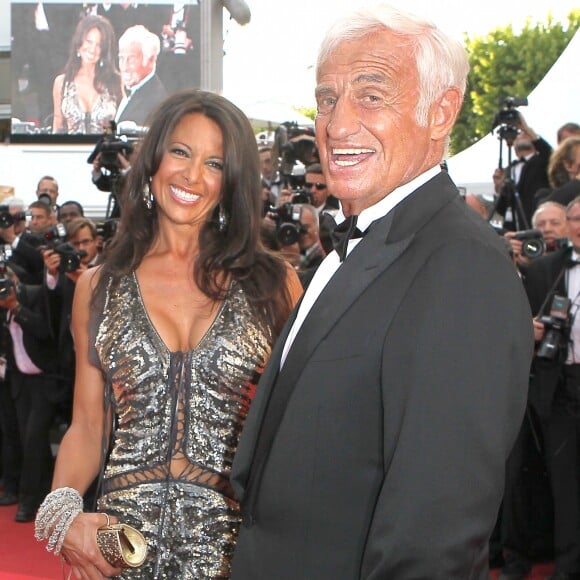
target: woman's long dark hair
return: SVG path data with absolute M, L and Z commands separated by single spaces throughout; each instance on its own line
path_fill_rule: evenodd
M 231 277 L 241 284 L 256 315 L 277 336 L 290 311 L 290 300 L 286 285 L 286 264 L 263 247 L 260 237 L 263 204 L 261 199 L 259 163 L 256 141 L 250 124 L 243 112 L 226 99 L 216 94 L 199 90 L 186 90 L 168 97 L 152 115 L 150 126 L 129 175 L 129 180 L 120 198 L 121 218 L 116 235 L 107 248 L 96 294 L 102 293 L 109 278 L 114 284 L 123 276 L 136 269 L 152 245 L 158 230 L 157 212 L 146 208 L 143 193 L 158 170 L 170 137 L 179 122 L 186 115 L 199 112 L 214 121 L 220 128 L 223 136 L 223 150 L 224 162 L 220 201 L 227 217 L 226 231 L 219 231 L 217 207 L 213 218 L 201 228 L 199 243 L 200 251 L 195 262 L 193 275 L 200 289 L 211 299 L 222 300 L 228 292 L 224 282 Z
M 81 58 L 77 55 L 87 33 L 94 28 L 99 30 L 101 34 L 101 53 L 100 60 L 95 69 L 94 87 L 101 94 L 106 88 L 110 94 L 115 97 L 118 103 L 122 100 L 121 80 L 115 64 L 115 53 L 116 41 L 113 27 L 106 18 L 96 15 L 88 15 L 78 22 L 71 41 L 68 59 L 64 69 L 63 95 L 67 84 L 73 81 L 81 66 Z

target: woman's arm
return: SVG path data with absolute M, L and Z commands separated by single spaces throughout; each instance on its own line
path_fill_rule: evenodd
M 64 128 L 62 112 L 62 90 L 64 79 L 64 74 L 60 74 L 55 79 L 53 86 L 53 124 L 52 133 L 62 133 Z
M 57 459 L 53 483 L 53 490 L 65 487 L 73 488 L 82 495 L 98 474 L 102 458 L 102 451 L 104 416 L 104 381 L 101 371 L 89 363 L 89 319 L 91 292 L 97 280 L 99 267 L 85 271 L 76 284 L 72 315 L 72 328 L 75 345 L 76 361 L 73 413 L 72 422 L 61 443 Z M 61 552 L 66 561 L 70 563 L 77 578 L 87 578 L 93 580 L 98 580 L 119 574 L 119 570 L 109 565 L 104 559 L 96 543 L 96 530 L 108 522 L 103 514 L 81 513 L 75 517 L 65 536 Z M 117 519 L 112 517 L 110 521 L 114 523 Z

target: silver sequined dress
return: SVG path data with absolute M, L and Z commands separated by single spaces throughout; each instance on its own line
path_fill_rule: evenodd
M 191 352 L 170 352 L 156 331 L 145 309 L 135 274 L 123 278 L 115 290 L 108 290 L 100 315 L 92 315 L 91 330 L 95 347 L 90 359 L 104 372 L 108 392 L 117 419 L 114 431 L 113 448 L 107 462 L 98 508 L 139 529 L 147 538 L 150 554 L 142 567 L 124 572 L 122 578 L 186 580 L 213 578 L 227 578 L 240 520 L 239 507 L 234 500 L 228 477 L 240 433 L 258 377 L 270 353 L 269 339 L 253 317 L 243 290 L 234 282 L 213 324 L 197 346 Z
M 61 108 L 64 124 L 63 132 L 70 134 L 102 134 L 109 122 L 115 118 L 118 103 L 115 97 L 109 93 L 107 89 L 100 92 L 90 111 L 84 111 L 80 102 L 75 81 L 65 83 L 62 99 Z

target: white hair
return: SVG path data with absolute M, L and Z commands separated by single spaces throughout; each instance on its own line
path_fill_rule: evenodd
M 564 218 L 566 214 L 566 208 L 564 205 L 557 202 L 547 201 L 540 204 L 537 208 L 533 214 L 532 219 L 532 226 L 535 226 L 538 218 L 542 211 L 546 209 L 553 208 L 561 211 Z
M 419 126 L 426 126 L 430 106 L 450 87 L 457 87 L 464 95 L 466 87 L 469 64 L 466 52 L 461 43 L 440 30 L 432 23 L 416 16 L 399 10 L 387 4 L 380 4 L 370 7 L 359 9 L 335 22 L 328 31 L 320 46 L 316 69 L 318 75 L 321 67 L 342 42 L 355 40 L 382 30 L 388 30 L 397 36 L 411 49 L 416 62 L 419 79 L 419 99 L 416 112 L 416 121 Z
M 160 40 L 158 36 L 150 31 L 143 25 L 135 25 L 126 29 L 119 39 L 119 46 L 135 43 L 140 44 L 143 55 L 145 61 L 149 60 L 152 58 L 156 59 L 160 51 Z
M 21 199 L 16 197 L 8 197 L 4 202 L 5 206 L 6 204 L 10 210 L 24 211 L 26 207 L 26 206 L 25 202 Z

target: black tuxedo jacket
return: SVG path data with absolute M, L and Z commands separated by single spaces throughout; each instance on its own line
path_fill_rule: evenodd
M 551 146 L 544 139 L 540 138 L 533 142 L 536 149 L 537 153 L 528 160 L 523 167 L 516 188 L 520 195 L 524 212 L 531 228 L 531 219 L 536 207 L 535 194 L 539 189 L 549 187 L 549 183 L 547 171 L 550 156 L 552 152 Z
M 531 315 L 522 285 L 499 237 L 465 205 L 447 174 L 442 173 L 411 194 L 390 213 L 373 224 L 324 289 L 300 329 L 281 371 L 279 367 L 284 343 L 296 314 L 290 317 L 262 377 L 243 432 L 233 466 L 232 483 L 242 503 L 243 521 L 233 562 L 232 580 L 451 579 L 488 579 L 488 541 L 502 497 L 505 463 L 523 418 L 533 343 Z
M 117 122 L 128 121 L 133 121 L 139 126 L 145 126 L 149 115 L 166 97 L 167 93 L 163 84 L 156 74 L 150 80 L 141 87 L 132 95 Z
M 19 276 L 20 280 L 26 284 L 37 285 L 42 284 L 42 279 L 44 271 L 44 263 L 41 252 L 27 241 L 26 238 L 21 236 L 16 247 L 13 251 L 10 262 L 21 268 L 22 272 Z
M 23 344 L 26 352 L 34 364 L 46 374 L 55 374 L 57 369 L 56 357 L 57 351 L 56 344 L 52 337 L 48 321 L 42 289 L 41 285 L 32 285 L 20 284 L 18 292 L 18 300 L 20 304 L 20 308 L 14 320 L 21 326 L 23 334 Z M 5 330 L 8 344 L 10 345 L 6 352 L 7 356 L 8 368 L 12 369 L 16 368 L 11 340 L 8 329 L 8 322 L 6 318 L 6 311 L 3 311 L 2 319 L 5 323 Z
M 75 356 L 74 343 L 71 331 L 72 309 L 76 284 L 63 273 L 59 273 L 58 283 L 53 290 L 49 289 L 45 283 L 43 287 L 44 298 L 47 309 L 47 315 L 52 336 L 57 348 L 56 361 L 59 375 L 62 381 L 72 388 L 75 370 Z
M 546 314 L 551 302 L 549 295 L 555 293 L 567 297 L 566 280 L 566 263 L 572 251 L 568 248 L 564 248 L 535 259 L 525 273 L 524 284 L 534 316 Z M 546 419 L 550 414 L 556 391 L 560 380 L 562 368 L 567 354 L 566 349 L 562 349 L 558 357 L 553 360 L 538 357 L 534 357 L 529 393 L 529 402 L 540 418 Z

